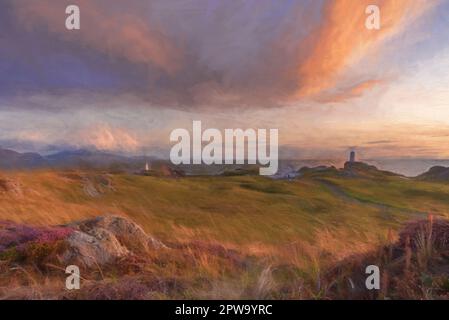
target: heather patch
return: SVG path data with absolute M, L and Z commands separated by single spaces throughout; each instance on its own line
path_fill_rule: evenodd
M 0 259 L 16 260 L 19 256 L 26 256 L 31 252 L 33 256 L 39 252 L 42 252 L 37 256 L 44 255 L 48 255 L 53 249 L 57 243 L 61 242 L 73 233 L 73 229 L 66 227 L 47 227 L 45 228 L 28 226 L 6 221 L 0 221 Z

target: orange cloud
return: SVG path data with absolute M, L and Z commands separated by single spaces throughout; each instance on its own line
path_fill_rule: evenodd
M 319 97 L 317 101 L 327 103 L 332 102 L 336 103 L 340 102 L 344 102 L 350 99 L 362 96 L 365 91 L 373 88 L 386 82 L 385 80 L 369 80 L 360 82 L 355 85 L 344 90 L 344 91 L 333 94 L 324 95 L 323 97 Z
M 68 32 L 65 27 L 65 9 L 67 5 L 72 4 L 73 1 L 52 1 L 48 0 L 34 1 L 22 1 L 18 0 L 13 2 L 18 18 L 25 27 L 30 28 L 45 26 L 51 32 L 57 34 L 66 40 L 86 46 L 103 53 L 111 58 L 124 58 L 134 63 L 139 63 L 156 66 L 171 74 L 179 68 L 181 60 L 180 51 L 165 37 L 155 28 L 135 15 L 109 10 L 106 2 L 101 8 L 92 1 L 84 0 L 79 0 L 75 3 L 80 7 L 81 15 L 81 30 Z
M 301 61 L 298 71 L 299 82 L 300 87 L 296 94 L 297 98 L 311 97 L 335 86 L 338 76 L 345 68 L 372 49 L 384 39 L 401 31 L 403 27 L 434 5 L 438 1 L 410 0 L 336 0 L 328 2 L 324 11 L 324 22 L 305 44 L 312 46 L 305 60 Z M 365 22 L 368 16 L 365 12 L 366 7 L 371 4 L 379 5 L 380 10 L 381 26 L 380 30 L 368 30 L 365 26 Z M 358 88 L 353 89 L 355 95 L 376 83 L 375 81 L 366 83 Z

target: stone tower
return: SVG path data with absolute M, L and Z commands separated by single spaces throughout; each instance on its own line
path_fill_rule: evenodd
M 350 154 L 349 162 L 355 162 L 355 151 L 351 151 Z

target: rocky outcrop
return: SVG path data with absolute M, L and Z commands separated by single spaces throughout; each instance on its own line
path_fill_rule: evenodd
M 95 265 L 102 265 L 111 262 L 130 253 L 109 231 L 102 229 L 92 231 L 92 235 L 78 231 L 74 231 L 67 239 L 68 247 L 62 256 L 63 262 L 68 264 L 83 265 L 81 266 L 91 267 Z
M 163 244 L 145 233 L 141 227 L 128 219 L 118 216 L 105 216 L 70 224 L 69 227 L 75 230 L 67 239 L 69 245 L 67 251 L 64 256 L 64 260 L 75 262 L 89 267 L 95 264 L 105 264 L 127 255 L 134 254 L 144 254 L 153 249 L 157 249 L 165 247 Z
M 36 246 L 44 248 L 48 254 L 55 257 L 45 257 L 45 260 L 58 260 L 51 263 L 57 262 L 65 266 L 73 264 L 82 267 L 89 268 L 112 263 L 118 259 L 128 256 L 142 256 L 156 249 L 166 248 L 164 244 L 150 236 L 138 225 L 126 218 L 118 216 L 104 216 L 77 222 L 62 226 L 41 228 L 5 222 L 0 223 L 0 255 L 11 256 L 12 252 L 23 260 L 30 252 L 29 248 L 33 248 L 34 253 Z

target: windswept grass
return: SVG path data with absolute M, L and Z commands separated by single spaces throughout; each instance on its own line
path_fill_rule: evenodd
M 106 173 L 95 171 L 33 171 L 0 173 L 0 178 L 12 181 L 19 192 L 10 192 L 7 187 L 0 190 L 0 219 L 40 226 L 57 225 L 101 215 L 113 214 L 129 217 L 151 234 L 174 249 L 150 257 L 151 262 L 131 261 L 88 275 L 86 297 L 118 297 L 114 290 L 119 287 L 131 297 L 144 298 L 324 298 L 332 294 L 335 284 L 327 281 L 326 274 L 335 264 L 355 255 L 362 255 L 394 241 L 402 225 L 408 221 L 427 216 L 428 212 L 445 217 L 449 209 L 449 203 L 444 195 L 449 193 L 449 185 L 419 181 L 392 176 L 375 179 L 337 176 L 333 171 L 291 181 L 275 180 L 258 176 L 232 176 L 169 178 Z M 17 290 L 24 285 L 34 286 L 33 282 L 47 282 L 50 288 L 55 280 L 44 274 L 37 276 L 26 268 L 13 272 L 18 277 Z M 125 275 L 142 274 L 142 279 L 132 278 L 125 281 Z M 154 293 L 140 290 L 154 285 Z M 428 259 L 427 251 L 423 251 L 421 259 Z M 424 237 L 423 249 L 430 245 Z M 39 278 L 31 281 L 27 273 Z M 95 291 L 101 284 L 103 291 Z

